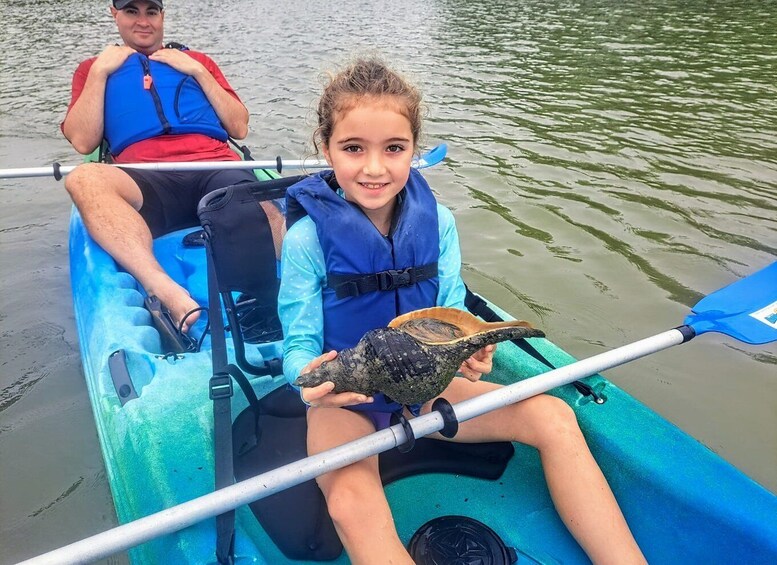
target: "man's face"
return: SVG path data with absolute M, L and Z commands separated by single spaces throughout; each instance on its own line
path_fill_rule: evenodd
M 163 32 L 164 12 L 157 6 L 145 0 L 136 0 L 120 11 L 111 6 L 112 14 L 116 22 L 119 33 L 126 45 L 138 51 L 147 55 L 161 48 L 163 43 Z

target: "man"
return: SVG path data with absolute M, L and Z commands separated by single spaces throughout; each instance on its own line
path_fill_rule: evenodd
M 247 136 L 249 113 L 214 62 L 202 53 L 163 47 L 164 8 L 162 0 L 114 0 L 111 11 L 124 45 L 110 45 L 99 55 L 81 63 L 74 74 L 71 102 L 61 128 L 65 136 L 79 153 L 90 154 L 105 140 L 116 163 L 160 161 L 235 160 L 239 158 L 228 146 L 227 136 L 239 139 Z M 217 188 L 256 179 L 250 171 L 158 172 L 123 169 L 104 164 L 90 163 L 78 166 L 66 179 L 65 186 L 78 209 L 91 236 L 120 264 L 139 281 L 149 295 L 156 295 L 177 324 L 183 321 L 185 332 L 199 316 L 196 312 L 184 320 L 185 314 L 199 305 L 164 271 L 153 255 L 151 238 L 197 223 L 196 206 L 203 195 Z

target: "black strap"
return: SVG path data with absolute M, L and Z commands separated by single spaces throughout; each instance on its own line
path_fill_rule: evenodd
M 475 294 L 466 286 L 465 306 L 474 314 L 480 317 L 487 322 L 502 322 L 505 321 L 490 308 L 483 298 Z M 522 350 L 548 367 L 553 369 L 557 368 L 548 360 L 535 348 L 524 339 L 510 340 Z
M 488 322 L 501 322 L 505 321 L 490 308 L 483 298 L 473 293 L 466 285 L 465 305 L 469 311 Z M 510 341 L 516 346 L 551 369 L 557 368 L 525 339 L 522 338 Z M 581 394 L 585 396 L 591 396 L 597 404 L 601 404 L 605 401 L 587 384 L 578 380 L 571 383 L 578 391 Z
M 261 413 L 261 408 L 259 400 L 254 391 L 247 377 L 240 368 L 233 364 L 229 364 L 226 368 L 228 375 L 232 377 L 237 382 L 248 401 L 251 407 L 257 415 Z
M 211 338 L 213 373 L 210 383 L 210 397 L 213 401 L 214 431 L 215 487 L 219 489 L 232 485 L 234 480 L 232 440 L 231 403 L 232 389 L 226 342 L 217 277 L 209 238 L 205 237 L 208 276 L 209 318 L 211 326 Z M 234 562 L 234 533 L 235 511 L 231 510 L 216 517 L 216 556 L 219 563 L 230 564 Z
M 254 160 L 252 156 L 249 148 L 245 145 L 241 145 L 235 140 L 231 137 L 228 137 L 228 141 L 241 152 L 244 161 L 252 161 Z
M 410 286 L 419 282 L 433 278 L 438 275 L 438 263 L 434 262 L 420 267 L 410 267 L 399 270 L 388 270 L 366 275 L 354 275 L 327 273 L 328 287 L 334 289 L 338 299 L 349 297 L 354 297 L 379 290 L 384 291 Z

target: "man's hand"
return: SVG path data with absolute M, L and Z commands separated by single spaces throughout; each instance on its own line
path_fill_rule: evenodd
M 497 345 L 488 345 L 475 353 L 461 364 L 459 371 L 462 375 L 469 380 L 474 382 L 479 380 L 483 374 L 488 374 L 492 369 L 493 356 Z
M 125 45 L 110 45 L 100 54 L 94 62 L 89 73 L 97 73 L 101 78 L 105 79 L 118 69 L 126 60 L 131 55 L 137 51 Z
M 149 56 L 149 59 L 166 64 L 180 72 L 195 77 L 203 73 L 207 73 L 207 69 L 202 64 L 179 49 L 172 49 L 164 48 L 156 51 Z
M 89 68 L 80 96 L 69 110 L 62 125 L 62 130 L 65 136 L 79 153 L 87 155 L 99 146 L 103 139 L 104 129 L 104 103 L 106 84 L 109 76 L 125 63 L 128 57 L 137 52 L 133 49 L 125 45 L 110 45 L 96 58 Z
M 149 59 L 166 64 L 180 72 L 193 77 L 202 89 L 229 136 L 238 139 L 244 139 L 248 133 L 248 127 L 249 115 L 247 110 L 241 102 L 229 94 L 217 81 L 205 66 L 179 49 L 169 49 L 165 48 L 156 51 L 150 55 Z
M 349 392 L 337 393 L 332 392 L 335 386 L 333 382 L 329 381 L 314 387 L 305 387 L 301 388 L 301 396 L 304 402 L 315 407 L 340 407 L 364 403 L 373 401 L 372 397 L 361 394 Z M 330 361 L 337 356 L 337 351 L 330 351 L 318 357 L 312 361 L 302 369 L 301 374 L 307 373 L 314 369 L 318 368 L 324 361 Z

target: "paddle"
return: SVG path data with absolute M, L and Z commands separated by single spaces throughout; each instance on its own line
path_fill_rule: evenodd
M 275 160 L 253 161 L 218 161 L 145 163 L 112 165 L 124 168 L 158 171 L 189 171 L 243 169 L 261 169 L 276 170 L 280 172 L 284 169 L 320 169 L 329 167 L 325 160 L 317 159 L 284 161 L 279 156 Z M 73 171 L 77 165 L 63 166 L 58 163 L 49 166 L 41 167 L 0 169 L 0 179 L 37 177 L 52 176 L 57 180 Z M 447 144 L 440 144 L 413 161 L 413 166 L 422 169 L 436 165 L 444 159 L 447 153 Z
M 777 261 L 771 265 L 708 296 L 697 304 L 682 326 L 493 391 L 452 406 L 455 420 L 461 422 L 541 393 L 553 388 L 690 340 L 696 335 L 713 331 L 721 333 L 750 344 L 763 344 L 777 340 Z M 314 478 L 325 473 L 405 443 L 408 439 L 401 424 L 397 425 L 338 447 L 284 466 L 165 510 L 123 525 L 24 562 L 29 563 L 60 563 L 91 562 L 223 513 Z M 415 437 L 426 436 L 456 423 L 436 409 L 429 414 L 410 420 L 410 427 Z

